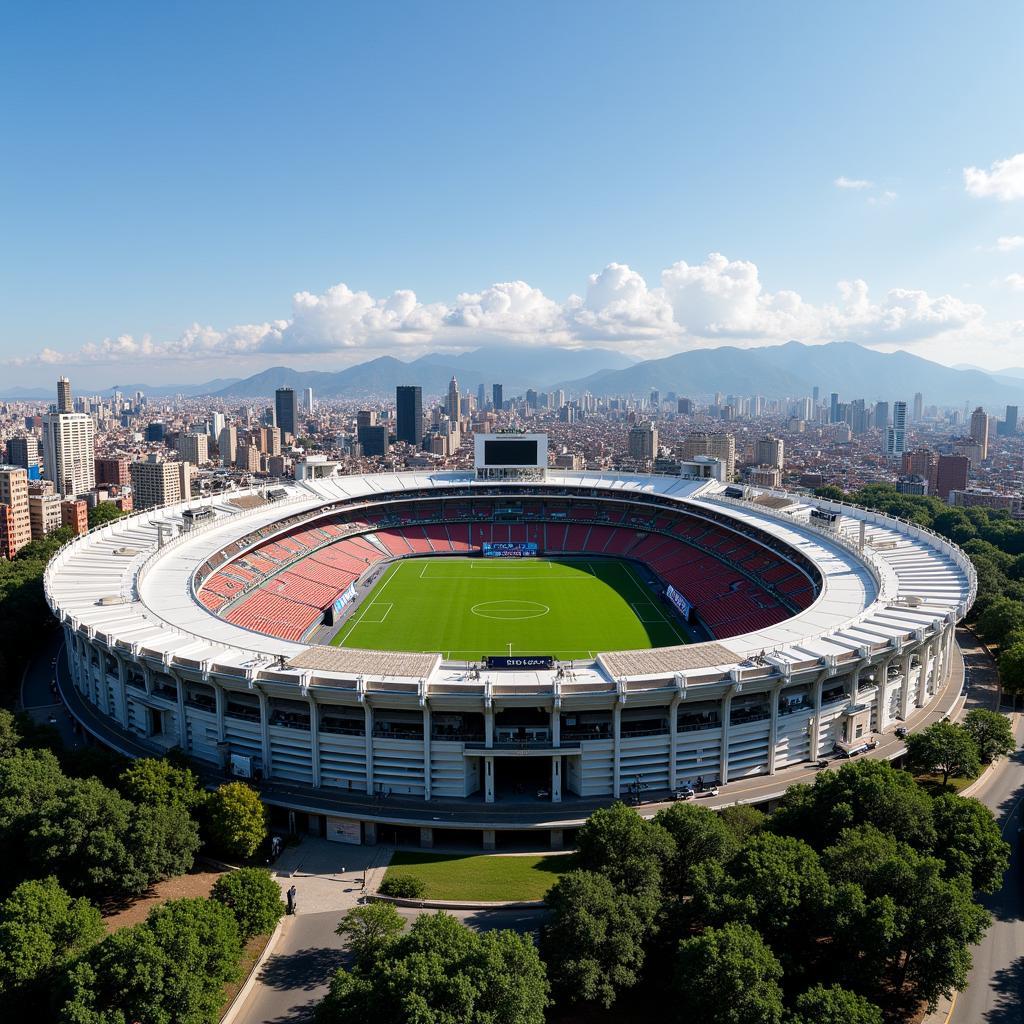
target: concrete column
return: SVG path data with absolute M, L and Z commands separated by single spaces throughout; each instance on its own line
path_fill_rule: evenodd
M 366 792 L 372 796 L 375 791 L 373 734 L 374 724 L 373 707 L 368 701 L 364 701 L 365 735 Z
M 888 714 L 889 701 L 888 696 L 888 671 L 893 659 L 891 656 L 882 660 L 876 668 L 878 682 L 876 694 L 876 700 L 878 704 L 878 710 L 877 719 L 879 732 L 883 732 L 889 723 Z
M 121 727 L 127 729 L 128 725 L 126 684 L 127 686 L 127 671 L 124 660 L 121 656 L 115 655 L 117 671 L 117 683 L 115 691 L 115 715 Z
M 923 644 L 919 651 L 919 655 L 921 662 L 919 669 L 918 686 L 916 700 L 916 707 L 921 708 L 927 704 L 928 692 L 928 677 L 930 666 L 930 644 Z
M 551 799 L 553 803 L 557 803 L 561 802 L 561 770 L 562 760 L 561 755 L 556 754 L 551 759 Z
M 677 788 L 678 727 L 678 708 L 682 697 L 677 693 L 670 702 L 669 711 L 669 790 L 673 793 Z
M 226 734 L 225 713 L 227 700 L 223 687 L 216 683 L 212 683 L 215 697 L 215 709 L 217 740 L 221 743 L 226 741 Z
M 553 707 L 551 712 L 550 725 L 552 741 L 552 746 L 556 749 L 560 747 L 560 722 L 561 712 L 559 707 Z
M 549 834 L 550 848 L 553 850 L 560 850 L 564 848 L 564 834 L 562 829 L 550 829 Z
M 270 779 L 273 773 L 272 758 L 272 750 L 269 731 L 269 700 L 264 692 L 258 691 L 260 714 L 260 728 L 262 749 L 263 775 L 265 779 Z
M 816 761 L 819 756 L 823 688 L 826 677 L 826 673 L 820 673 L 814 687 L 814 709 L 809 739 L 810 743 L 809 756 L 811 760 Z
M 612 796 L 616 799 L 620 798 L 621 782 L 621 766 L 620 762 L 621 746 L 621 706 L 617 701 L 613 707 L 612 723 L 613 727 L 613 791 Z
M 489 803 L 493 803 L 495 799 L 494 756 L 484 756 L 484 778 L 485 802 Z
M 909 711 L 910 671 L 911 673 L 912 652 L 908 651 L 902 655 L 900 666 L 902 675 L 900 703 L 900 716 L 901 720 L 906 721 Z
M 423 762 L 424 784 L 424 799 L 430 801 L 432 792 L 431 765 L 431 712 L 429 706 L 424 703 L 423 710 Z
M 307 696 L 310 718 L 310 739 L 311 761 L 312 785 L 317 788 L 321 786 L 321 767 L 319 721 L 318 705 L 312 696 Z
M 374 822 L 367 821 L 363 823 L 363 841 L 365 845 L 377 845 L 377 824 Z
M 98 693 L 101 707 L 105 715 L 109 717 L 112 716 L 112 712 L 110 692 L 110 686 L 108 682 L 108 669 L 107 671 L 108 658 L 113 659 L 113 655 L 106 651 L 98 651 L 101 668 L 99 675 L 99 686 Z
M 495 831 L 485 829 L 482 833 L 482 846 L 484 850 L 494 851 L 496 847 Z
M 484 714 L 485 746 L 489 749 L 493 747 L 494 743 L 494 712 L 493 707 L 485 707 Z
M 176 694 L 179 744 L 182 750 L 186 752 L 189 750 L 188 735 L 188 727 L 186 717 L 186 706 L 185 701 L 186 683 L 177 672 L 169 671 L 176 684 Z
M 858 664 L 853 670 L 848 678 L 847 685 L 847 691 L 851 704 L 856 704 L 858 701 L 858 696 L 859 680 L 862 667 Z
M 770 692 L 770 718 L 767 767 L 769 775 L 774 775 L 776 771 L 776 751 L 778 736 L 779 700 L 783 683 L 779 682 Z
M 432 827 L 420 827 L 420 848 L 430 849 L 433 848 L 434 842 L 434 831 Z
M 729 747 L 731 703 L 734 695 L 734 686 L 731 686 L 723 696 L 720 713 L 722 723 L 721 736 L 720 770 L 719 774 L 720 782 L 724 786 L 729 780 Z

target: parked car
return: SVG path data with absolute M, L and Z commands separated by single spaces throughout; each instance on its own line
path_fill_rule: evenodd
M 692 786 L 687 785 L 675 791 L 672 797 L 676 800 L 689 800 L 695 798 L 695 791 Z

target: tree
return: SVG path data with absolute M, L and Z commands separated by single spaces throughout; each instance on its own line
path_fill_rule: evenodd
M 84 899 L 73 899 L 51 876 L 45 879 L 22 882 L 0 906 L 0 994 L 11 1006 L 17 997 L 22 1014 L 52 984 L 56 974 L 102 938 L 104 931 L 101 913 Z
M 21 735 L 17 727 L 15 716 L 6 709 L 0 708 L 0 758 L 9 757 L 17 748 L 21 739 Z
M 978 629 L 988 642 L 1001 645 L 1005 636 L 1013 630 L 1024 628 L 1024 603 L 1007 597 L 1001 596 L 993 599 L 979 615 L 977 623 Z
M 215 900 L 183 899 L 166 903 L 153 909 L 144 923 L 117 931 L 98 944 L 70 971 L 68 998 L 61 1012 L 61 1019 L 86 1024 L 123 1024 L 130 1021 L 145 1021 L 157 1024 L 206 1024 L 219 1018 L 224 996 L 223 986 L 237 977 L 242 946 L 234 916 L 228 908 Z
M 234 915 L 243 941 L 248 941 L 252 936 L 271 933 L 286 910 L 281 895 L 280 887 L 267 869 L 248 867 L 225 873 L 219 877 L 212 887 L 211 898 L 222 903 L 230 909 Z
M 670 860 L 674 853 L 674 844 L 670 835 L 657 823 L 644 819 L 635 811 L 620 801 L 595 811 L 577 833 L 577 862 L 581 868 L 605 874 L 617 888 L 632 892 L 642 888 L 656 889 L 660 883 L 662 866 Z
M 797 997 L 793 1014 L 787 1019 L 787 1024 L 857 1024 L 883 1024 L 882 1012 L 879 1007 L 862 996 L 836 985 L 828 987 L 817 985 Z
M 245 860 L 253 856 L 267 836 L 266 812 L 255 789 L 241 782 L 232 782 L 221 785 L 206 804 L 209 833 L 213 845 L 227 856 Z
M 397 939 L 404 929 L 405 922 L 393 904 L 382 902 L 375 902 L 354 907 L 342 918 L 335 931 L 346 940 L 346 946 L 353 955 L 356 963 L 361 969 L 369 970 Z
M 979 708 L 971 710 L 965 717 L 963 727 L 975 742 L 982 762 L 987 764 L 999 757 L 1008 755 L 1015 750 L 1017 745 L 1010 719 L 1003 714 Z
M 95 528 L 116 520 L 126 514 L 125 512 L 112 502 L 101 502 L 89 510 L 88 515 L 88 525 L 90 529 Z
M 814 496 L 821 498 L 840 502 L 849 500 L 849 496 L 840 488 L 834 485 L 826 485 L 814 489 Z
M 673 983 L 675 1018 L 682 1022 L 699 1021 L 703 1024 L 780 1024 L 783 1018 L 781 981 L 783 972 L 780 964 L 757 932 L 747 924 L 732 924 L 706 930 L 700 935 L 681 941 L 677 955 Z
M 185 873 L 191 869 L 201 845 L 198 825 L 183 804 L 164 805 L 139 805 L 134 807 L 128 843 L 149 883 Z
M 1002 838 L 1000 827 L 989 810 L 977 800 L 964 798 L 953 794 L 945 794 L 934 800 L 933 813 L 937 836 L 936 853 L 946 862 L 948 875 L 963 875 L 969 879 L 973 890 L 991 893 L 998 890 L 1009 864 L 1010 847 Z
M 945 787 L 950 776 L 969 778 L 975 778 L 980 772 L 978 748 L 970 733 L 960 726 L 948 721 L 938 721 L 921 732 L 910 734 L 906 739 L 909 764 L 918 771 L 931 774 L 942 773 L 942 786 Z
M 431 1022 L 479 1022 L 489 1024 L 543 1024 L 549 994 L 544 968 L 531 938 L 508 931 L 474 932 L 445 913 L 418 916 L 409 932 L 389 942 L 368 970 L 357 961 L 351 970 L 339 969 L 332 980 L 328 994 L 316 1010 L 318 1024 L 362 1024 L 371 1019 L 376 1024 L 406 1024 L 410 1021 Z
M 1014 706 L 1016 706 L 1017 697 L 1024 692 L 1024 642 L 1005 647 L 1001 650 L 998 665 L 999 673 L 1002 689 L 1014 697 Z
M 547 965 L 558 1003 L 596 1002 L 608 1009 L 621 992 L 637 983 L 645 958 L 644 941 L 649 933 L 649 922 L 653 915 L 653 908 L 640 906 L 638 901 L 648 898 L 617 891 L 608 877 L 594 872 L 576 870 L 564 873 L 546 895 L 550 915 L 541 937 L 542 954 Z
M 674 839 L 675 852 L 665 873 L 665 884 L 680 896 L 688 893 L 690 872 L 693 867 L 708 860 L 724 863 L 736 855 L 740 845 L 736 836 L 719 814 L 705 807 L 692 803 L 676 803 L 656 814 L 654 821 Z
M 737 804 L 720 809 L 718 815 L 722 821 L 732 833 L 740 845 L 744 844 L 748 838 L 762 831 L 767 820 L 767 815 L 751 806 L 743 804 Z
M 194 773 L 186 767 L 178 767 L 166 758 L 141 758 L 132 762 L 121 774 L 118 780 L 118 788 L 123 795 L 138 804 L 163 806 L 179 804 L 191 811 L 203 802 L 205 795 Z
M 930 797 L 908 773 L 895 769 L 887 761 L 866 759 L 845 765 L 837 771 L 822 771 L 811 786 L 792 785 L 783 797 L 777 810 L 768 820 L 768 826 L 773 832 L 796 836 L 820 850 L 849 827 L 869 824 L 919 849 L 932 850 L 934 842 Z

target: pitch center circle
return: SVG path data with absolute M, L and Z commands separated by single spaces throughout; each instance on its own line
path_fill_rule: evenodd
M 478 603 L 470 608 L 471 613 L 484 618 L 506 621 L 514 621 L 530 619 L 543 616 L 550 612 L 549 606 L 533 601 L 510 599 Z

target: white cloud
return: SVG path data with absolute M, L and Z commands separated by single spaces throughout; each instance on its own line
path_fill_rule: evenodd
M 397 351 L 408 358 L 434 350 L 461 351 L 489 344 L 613 345 L 645 358 L 708 344 L 759 345 L 794 339 L 813 343 L 845 338 L 880 347 L 935 340 L 983 330 L 984 309 L 950 295 L 934 296 L 920 289 L 896 288 L 875 299 L 862 279 L 839 283 L 839 300 L 822 305 L 810 303 L 793 289 L 767 290 L 755 263 L 712 253 L 701 263 L 678 262 L 665 269 L 654 287 L 628 265 L 615 262 L 588 276 L 583 293 L 558 302 L 525 281 L 499 282 L 479 291 L 461 293 L 450 303 L 422 303 L 413 291 L 402 289 L 380 298 L 340 283 L 320 293 L 295 293 L 289 318 L 222 329 L 195 323 L 175 339 L 164 341 L 123 335 L 88 344 L 73 353 L 50 349 L 12 362 L 16 365 L 99 364 L 230 359 L 238 363 L 271 353 L 297 363 L 333 353 L 341 364 Z
M 1015 291 L 1024 291 L 1024 273 L 1012 273 L 1005 278 L 1005 284 Z
M 988 171 L 975 167 L 964 168 L 963 174 L 965 187 L 968 194 L 978 197 L 992 197 L 1002 201 L 1008 201 L 1024 198 L 1024 153 L 1019 153 L 1007 159 L 995 161 Z
M 851 190 L 863 190 L 872 188 L 874 183 L 870 180 L 849 178 L 845 176 L 839 176 L 834 180 L 834 184 L 837 188 Z
M 1009 252 L 1014 251 L 1024 246 L 1024 235 L 1013 235 L 1011 236 L 1000 236 L 996 242 L 995 249 L 1000 252 Z

